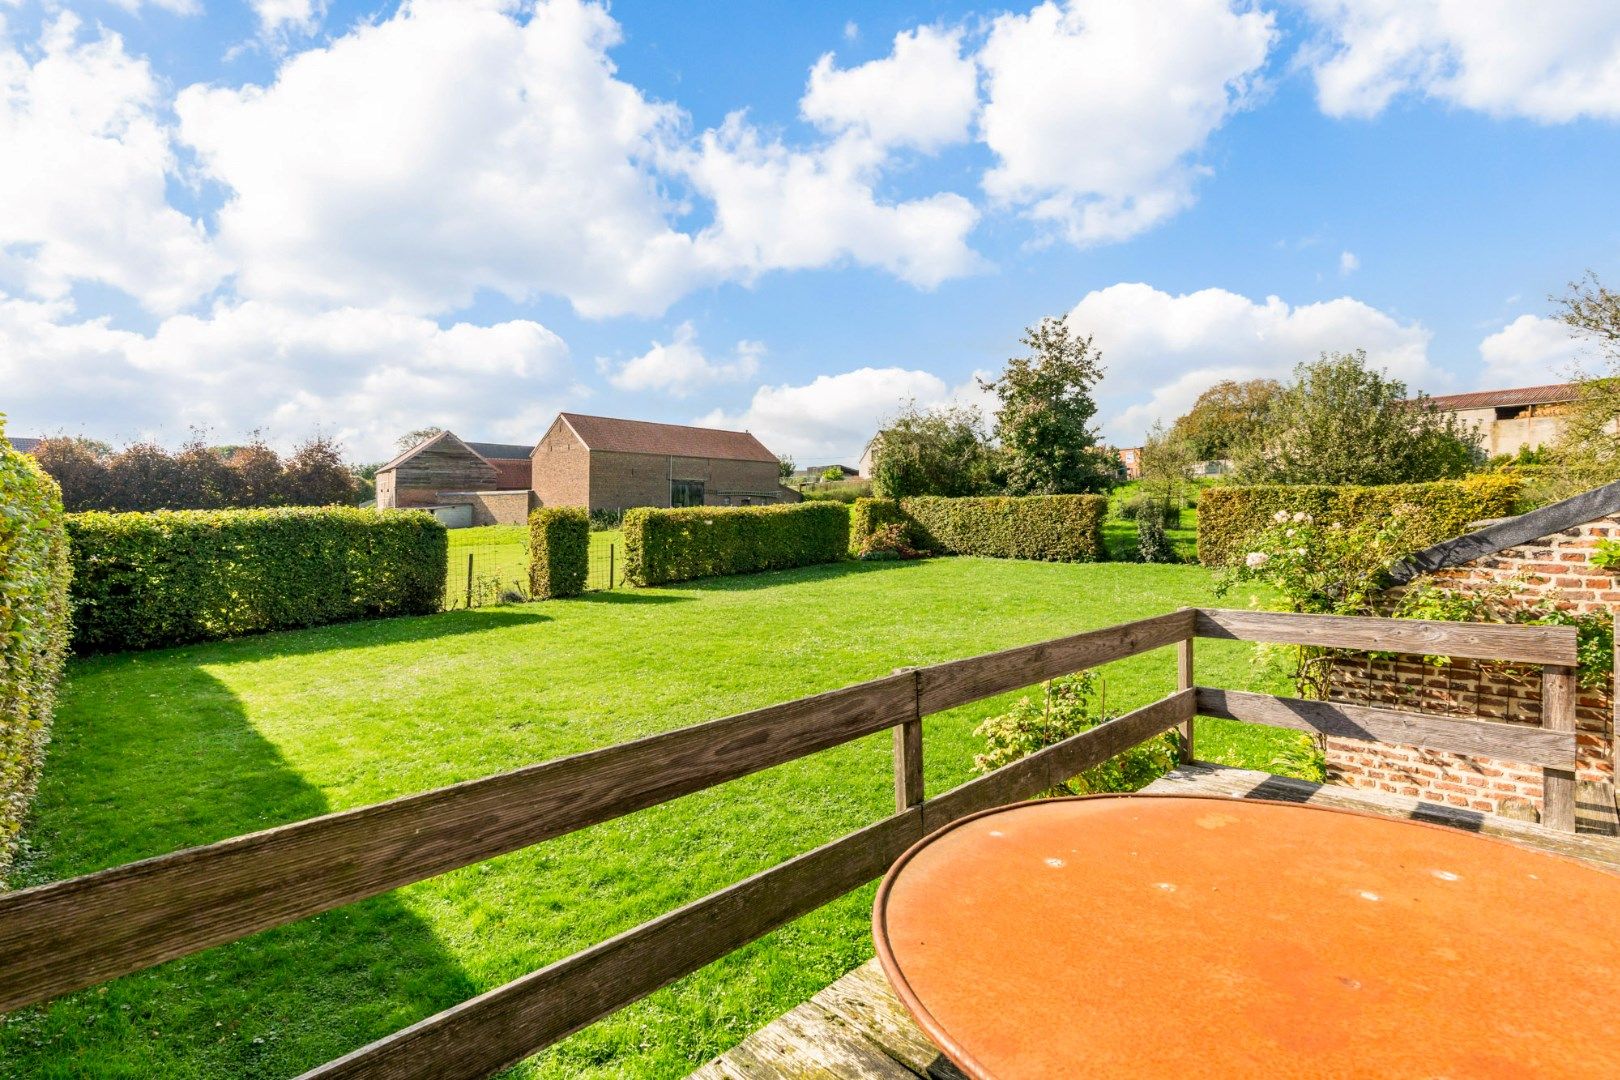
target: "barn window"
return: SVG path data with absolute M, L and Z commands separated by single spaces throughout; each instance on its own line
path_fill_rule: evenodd
M 700 506 L 704 504 L 704 485 L 703 481 L 687 480 L 671 480 L 671 507 Z

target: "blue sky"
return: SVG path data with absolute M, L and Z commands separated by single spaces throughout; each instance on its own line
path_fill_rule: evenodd
M 13 435 L 70 432 L 177 443 L 195 426 L 231 441 L 256 428 L 285 445 L 317 429 L 340 436 L 357 459 L 385 458 L 399 432 L 438 423 L 470 438 L 532 441 L 558 409 L 746 427 L 803 463 L 853 459 L 872 428 L 903 401 L 984 403 L 973 382 L 1015 352 L 1021 328 L 1063 312 L 1104 351 L 1101 424 L 1110 441 L 1130 445 L 1218 378 L 1281 374 L 1321 350 L 1360 348 L 1415 387 L 1432 393 L 1558 380 L 1578 356 L 1546 299 L 1587 269 L 1620 279 L 1620 4 L 1561 0 L 1485 12 L 1439 0 L 1300 0 L 1296 3 L 1094 0 L 1034 6 L 580 3 L 330 3 L 313 0 L 0 0 L 0 405 Z

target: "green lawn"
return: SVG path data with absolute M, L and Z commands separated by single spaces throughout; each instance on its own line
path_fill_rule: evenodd
M 1074 565 L 963 559 L 818 567 L 667 588 L 590 593 L 579 599 L 338 626 L 165 651 L 94 658 L 72 664 L 16 885 L 43 882 L 604 745 L 926 664 L 1212 601 L 1207 572 L 1194 566 Z M 276 1077 L 290 1075 L 892 812 L 890 739 L 882 735 L 176 962 L 9 1017 L 0 1032 L 0 1076 Z M 678 1077 L 870 956 L 870 885 L 581 1033 L 516 1070 L 523 1077 Z M 925 740 L 927 789 L 934 794 L 969 778 L 976 722 L 999 707 L 990 701 L 928 719 Z M 1201 721 L 1199 755 L 1265 768 L 1305 740 L 1283 731 Z M 1162 650 L 1109 666 L 1108 700 L 1123 710 L 1174 689 L 1174 653 Z M 1258 673 L 1249 645 L 1206 641 L 1199 644 L 1199 680 L 1218 686 L 1281 688 Z
M 483 607 L 498 602 L 504 594 L 517 593 L 528 596 L 528 527 L 519 525 L 496 525 L 450 530 L 445 604 L 447 608 Z M 612 587 L 623 586 L 623 533 L 616 530 L 603 530 L 590 533 L 588 589 L 608 589 L 611 574 Z
M 1104 545 L 1110 560 L 1130 562 L 1136 560 L 1138 550 L 1136 521 L 1121 517 L 1119 511 L 1124 502 L 1138 493 L 1141 487 L 1140 481 L 1129 481 L 1113 489 L 1109 496 L 1109 514 L 1104 523 Z M 1198 512 L 1196 505 L 1182 509 L 1179 527 L 1166 530 L 1166 536 L 1181 561 L 1190 563 L 1197 561 L 1197 534 Z M 1195 484 L 1200 488 L 1205 485 Z

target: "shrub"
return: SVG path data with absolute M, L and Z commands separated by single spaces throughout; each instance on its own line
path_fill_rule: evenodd
M 1156 513 L 1150 513 L 1138 518 L 1136 522 L 1137 547 L 1139 560 L 1144 563 L 1168 563 L 1177 561 L 1173 550 L 1168 540 L 1162 516 Z
M 927 554 L 914 548 L 910 543 L 908 526 L 901 522 L 892 522 L 880 526 L 865 537 L 855 555 L 863 560 L 872 561 L 919 558 Z
M 622 526 L 625 509 L 595 509 L 588 513 L 590 531 L 606 531 L 619 530 Z
M 908 543 L 912 541 L 910 522 L 897 500 L 874 498 L 862 498 L 855 501 L 850 510 L 850 548 L 853 553 L 860 553 L 868 537 L 886 525 L 899 524 L 906 527 L 906 536 Z
M 1053 495 L 1045 496 L 962 498 L 920 497 L 901 500 L 900 507 L 913 526 L 913 542 L 936 553 L 1052 561 L 1086 562 L 1104 559 L 1103 526 L 1108 499 L 1100 495 Z
M 59 488 L 32 458 L 13 449 L 4 437 L 3 421 L 0 417 L 0 885 L 4 882 L 22 820 L 35 788 L 49 735 L 58 683 L 69 638 L 69 557 Z
M 624 518 L 626 579 L 635 585 L 646 586 L 705 577 L 738 574 L 839 561 L 849 553 L 850 509 L 843 503 L 809 502 L 789 505 L 750 507 L 697 507 L 670 509 L 639 508 L 628 511 Z
M 1040 702 L 1026 696 L 1019 699 L 1010 711 L 984 720 L 973 733 L 986 740 L 986 752 L 974 757 L 974 771 L 987 773 L 1110 720 L 1105 708 L 1105 682 L 1093 672 L 1085 671 L 1044 682 Z M 1042 794 L 1055 795 L 1135 791 L 1175 768 L 1178 757 L 1176 738 L 1167 732 L 1129 748 L 1117 756 Z
M 1243 557 L 1250 539 L 1269 527 L 1276 512 L 1303 512 L 1322 524 L 1338 523 L 1349 529 L 1363 522 L 1388 519 L 1399 506 L 1415 507 L 1411 539 L 1415 550 L 1464 533 L 1472 522 L 1511 514 L 1521 485 L 1516 477 L 1487 474 L 1456 481 L 1387 485 L 1370 487 L 1306 485 L 1217 486 L 1206 489 L 1200 499 L 1198 529 L 1198 556 L 1205 565 L 1223 566 Z
M 800 489 L 800 494 L 805 501 L 834 501 L 849 504 L 872 495 L 873 483 L 869 480 L 847 480 L 834 483 L 822 483 Z
M 530 516 L 530 576 L 531 594 L 536 599 L 552 599 L 578 595 L 583 591 L 588 572 L 591 518 L 583 508 L 575 507 L 542 508 L 534 509 Z
M 73 562 L 74 649 L 84 652 L 150 648 L 363 618 L 436 612 L 444 599 L 448 541 L 444 528 L 427 513 L 336 508 L 267 510 L 168 511 L 113 514 L 94 512 L 66 517 Z

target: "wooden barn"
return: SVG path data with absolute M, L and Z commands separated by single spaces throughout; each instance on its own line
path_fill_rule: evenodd
M 377 507 L 429 509 L 450 527 L 495 524 L 524 524 L 536 501 L 530 488 L 530 446 L 466 441 L 445 430 L 404 452 L 380 468 L 376 477 Z

